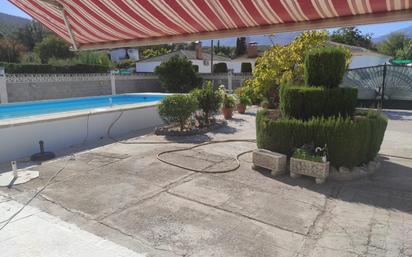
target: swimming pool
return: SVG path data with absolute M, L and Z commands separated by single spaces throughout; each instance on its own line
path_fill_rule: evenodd
M 75 149 L 79 146 L 98 145 L 98 141 L 108 139 L 108 127 L 112 128 L 110 134 L 115 137 L 126 135 L 142 129 L 149 129 L 164 123 L 157 111 L 157 106 L 167 94 L 155 93 L 134 93 L 121 95 L 76 98 L 5 104 L 0 105 L 0 163 L 27 157 L 39 151 L 39 141 L 43 141 L 47 151 L 53 151 L 58 152 L 64 149 Z
M 157 102 L 163 99 L 165 95 L 159 94 L 124 94 L 124 95 L 90 97 L 87 97 L 40 101 L 4 104 L 0 105 L 0 120 L 33 116 L 57 113 L 91 109 L 95 109 L 111 107 L 122 105 Z

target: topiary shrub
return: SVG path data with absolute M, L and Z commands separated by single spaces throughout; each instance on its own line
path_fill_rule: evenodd
M 375 158 L 382 142 L 387 122 L 386 118 L 377 113 L 360 116 L 353 120 L 349 118 L 338 117 L 320 118 L 314 118 L 305 121 L 303 120 L 283 118 L 276 120 L 268 118 L 269 110 L 261 110 L 257 112 L 256 121 L 257 143 L 258 147 L 281 153 L 291 156 L 294 149 L 300 147 L 305 144 L 313 143 L 317 146 L 322 146 L 326 144 L 328 149 L 328 157 L 332 165 L 336 167 L 344 166 L 350 168 L 370 161 Z
M 216 73 L 227 73 L 228 71 L 227 64 L 225 63 L 217 63 L 213 65 L 213 72 Z
M 251 73 L 252 71 L 252 64 L 250 63 L 241 63 L 241 72 L 244 73 Z
M 186 58 L 178 55 L 174 55 L 168 60 L 162 63 L 156 67 L 155 72 L 159 77 L 160 82 L 163 87 L 167 92 L 178 93 L 186 93 L 195 88 L 200 86 L 201 79 L 197 75 L 193 67 L 191 62 Z
M 158 107 L 158 112 L 162 119 L 169 123 L 175 122 L 179 123 L 180 129 L 182 132 L 186 124 L 191 115 L 196 111 L 197 107 L 197 102 L 195 98 L 191 95 L 171 95 L 165 97 L 161 102 Z
M 215 90 L 211 82 L 209 80 L 202 88 L 196 89 L 191 92 L 191 95 L 196 99 L 198 103 L 198 107 L 202 110 L 203 116 L 203 121 L 205 125 L 209 125 L 211 120 L 212 116 L 219 111 L 222 101 L 222 95 L 220 91 L 219 90 Z
M 331 47 L 317 48 L 313 49 L 306 54 L 304 62 L 304 76 L 305 84 L 309 86 L 320 86 L 330 88 L 338 87 L 341 82 L 347 66 L 346 63 L 346 56 L 345 52 L 342 48 L 329 46 Z
M 280 94 L 280 107 L 282 114 L 286 117 L 306 120 L 313 117 L 319 117 L 342 116 L 346 117 L 352 115 L 355 109 L 357 102 L 357 88 L 328 88 L 318 87 L 296 86 L 285 85 L 281 87 Z

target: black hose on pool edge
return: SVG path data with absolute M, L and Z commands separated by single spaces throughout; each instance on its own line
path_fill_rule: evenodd
M 236 167 L 219 170 L 211 170 L 213 171 L 207 170 L 197 169 L 180 165 L 164 159 L 161 156 L 169 153 L 185 151 L 191 150 L 203 146 L 213 144 L 225 143 L 236 142 L 249 142 L 254 143 L 257 141 L 254 139 L 228 139 L 226 140 L 214 140 L 201 143 L 193 146 L 177 149 L 163 151 L 157 154 L 156 158 L 160 161 L 169 165 L 190 171 L 202 173 L 225 173 L 237 170 L 240 166 L 240 162 L 239 158 L 243 155 L 252 152 L 253 150 L 244 151 L 238 154 L 233 158 L 236 162 Z M 167 141 L 168 142 L 154 141 L 139 142 L 121 141 L 111 136 L 111 130 L 115 124 L 119 121 L 125 111 L 121 111 L 118 116 L 109 126 L 107 132 L 107 137 L 115 142 L 123 144 L 176 144 L 176 142 L 173 142 Z

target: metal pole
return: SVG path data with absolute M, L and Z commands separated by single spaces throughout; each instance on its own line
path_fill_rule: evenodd
M 380 108 L 383 109 L 384 107 L 384 100 L 385 84 L 387 68 L 387 64 L 385 62 L 383 69 L 383 78 L 381 90 L 381 99 Z
M 211 62 L 210 60 L 211 68 L 211 73 L 213 73 L 213 63 L 214 51 L 213 40 L 211 40 Z
M 1 104 L 8 103 L 8 102 L 7 83 L 5 70 L 4 67 L 0 67 L 0 102 Z

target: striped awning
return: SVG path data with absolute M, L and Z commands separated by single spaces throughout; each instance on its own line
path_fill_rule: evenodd
M 211 38 L 218 38 L 243 35 L 248 35 L 342 26 L 404 20 L 411 19 L 412 0 L 8 0 L 63 38 L 81 49 L 95 49 L 177 42 Z

